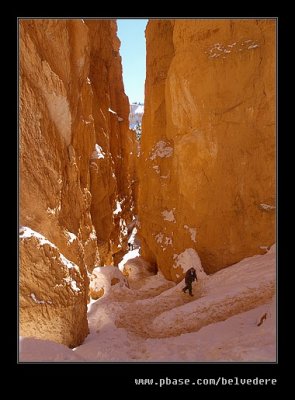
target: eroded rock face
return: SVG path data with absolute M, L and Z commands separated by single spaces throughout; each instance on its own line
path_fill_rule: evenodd
M 43 236 L 30 229 L 26 228 L 21 230 L 20 239 L 20 335 L 27 335 L 39 338 L 52 340 L 73 347 L 82 343 L 88 332 L 88 328 L 85 308 L 85 289 L 86 283 L 79 267 L 61 254 L 60 250 Z
M 132 162 L 135 135 L 130 135 L 128 119 L 129 105 L 123 89 L 121 61 L 119 54 L 119 41 L 116 35 L 116 25 L 115 21 L 47 20 L 20 20 L 20 224 L 43 237 L 51 243 L 55 250 L 51 251 L 47 245 L 39 246 L 35 238 L 21 238 L 20 276 L 21 336 L 33 336 L 54 340 L 72 347 L 80 343 L 87 333 L 86 307 L 88 294 L 88 283 L 87 270 L 91 271 L 94 266 L 112 263 L 112 255 L 124 247 L 126 233 L 125 226 L 131 221 L 132 197 L 131 174 L 134 169 Z M 58 260 L 61 256 L 75 264 L 79 283 L 79 292 L 72 290 L 65 280 L 67 272 Z M 119 202 L 120 210 L 114 214 Z
M 274 243 L 275 239 L 275 22 L 271 20 L 155 20 L 149 22 L 146 30 L 147 48 L 147 74 L 145 90 L 145 104 L 139 173 L 139 195 L 138 205 L 143 256 L 150 262 L 157 264 L 168 279 L 179 281 L 184 277 L 175 275 L 175 260 L 187 249 L 191 248 L 197 251 L 205 271 L 210 273 L 237 262 L 245 257 L 265 253 L 265 247 Z

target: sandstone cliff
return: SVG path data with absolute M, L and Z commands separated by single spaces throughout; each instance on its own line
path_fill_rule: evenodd
M 199 255 L 205 271 L 210 273 L 235 263 L 243 258 L 265 252 L 265 248 L 275 242 L 275 20 L 154 20 L 149 22 L 146 30 L 147 48 L 147 73 L 145 89 L 145 103 L 139 172 L 139 197 L 138 204 L 143 256 L 149 261 L 157 264 L 167 278 L 180 281 L 183 276 L 180 259 L 188 263 Z
M 112 264 L 112 255 L 125 246 L 126 226 L 131 220 L 132 199 L 131 174 L 134 168 L 132 159 L 134 150 L 135 136 L 130 134 L 128 121 L 129 105 L 123 90 L 121 60 L 119 53 L 119 41 L 116 35 L 116 22 L 109 20 L 104 21 L 62 20 L 20 20 L 20 222 L 22 228 L 20 240 L 20 335 L 51 339 L 70 346 L 75 346 L 82 342 L 88 330 L 86 311 L 89 283 L 87 269 L 91 272 L 95 265 Z

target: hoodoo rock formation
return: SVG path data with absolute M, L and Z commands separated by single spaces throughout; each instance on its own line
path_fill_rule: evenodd
M 205 330 L 198 336 L 191 336 L 192 343 L 207 343 L 207 349 L 211 349 L 212 341 L 207 335 L 225 322 L 224 337 L 209 355 L 199 345 L 193 360 L 273 360 L 275 356 L 275 209 L 275 20 L 151 20 L 146 29 L 147 50 L 145 94 L 142 136 L 129 129 L 129 102 L 124 90 L 116 22 L 112 20 L 21 19 L 19 26 L 19 126 L 20 203 L 19 274 L 20 335 L 25 348 L 33 347 L 35 339 L 47 346 L 57 341 L 56 355 L 67 345 L 83 360 L 124 361 L 124 356 L 129 360 L 164 360 L 165 352 L 157 356 L 157 340 L 180 336 L 167 343 L 167 353 L 171 358 L 171 343 L 179 342 L 182 360 L 182 335 Z M 182 292 L 184 272 L 192 266 L 197 270 L 198 281 L 194 283 L 194 299 Z M 244 333 L 242 342 L 248 352 L 246 356 L 241 353 L 239 338 L 244 317 L 253 338 Z M 266 351 L 257 355 L 256 350 L 263 341 Z M 233 336 L 237 336 L 235 354 L 231 350 Z M 90 328 L 92 339 L 81 346 Z
M 20 262 L 20 334 L 55 341 L 73 347 L 81 343 L 87 334 L 88 328 L 86 315 L 89 279 L 87 271 L 91 272 L 95 265 L 112 264 L 112 255 L 125 246 L 126 227 L 130 221 L 133 204 L 132 185 L 135 150 L 135 134 L 129 131 L 129 104 L 123 88 L 121 60 L 115 22 L 110 20 L 20 20 Z
M 269 20 L 151 20 L 146 28 L 147 51 L 147 74 L 145 88 L 145 103 L 139 172 L 139 195 L 138 203 L 140 232 L 143 256 L 149 261 L 158 265 L 166 278 L 179 282 L 183 277 L 182 263 L 190 265 L 199 255 L 205 272 L 211 273 L 237 262 L 245 257 L 264 253 L 266 248 L 275 242 L 275 21 Z

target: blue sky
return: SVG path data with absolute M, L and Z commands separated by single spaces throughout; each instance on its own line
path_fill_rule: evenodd
M 118 36 L 121 42 L 120 53 L 122 57 L 123 71 L 123 76 L 125 92 L 129 98 L 129 102 L 144 102 L 144 87 L 146 71 L 146 50 L 145 35 L 144 33 L 148 19 L 117 19 L 118 31 Z

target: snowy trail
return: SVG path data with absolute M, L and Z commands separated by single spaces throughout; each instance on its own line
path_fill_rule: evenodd
M 125 288 L 114 288 L 109 296 L 92 305 L 89 315 L 90 326 L 94 325 L 97 330 L 97 314 L 107 314 L 111 311 L 116 327 L 122 328 L 143 338 L 161 338 L 180 335 L 184 333 L 197 331 L 204 326 L 224 320 L 236 314 L 247 311 L 267 302 L 273 297 L 275 289 L 275 268 L 266 268 L 264 263 L 273 259 L 274 255 L 270 255 L 252 257 L 250 261 L 244 260 L 239 264 L 223 270 L 194 284 L 194 298 L 182 292 L 183 282 L 177 285 L 157 276 L 144 278 L 136 290 Z
M 276 349 L 275 285 L 276 279 L 275 249 L 274 245 L 266 255 L 251 257 L 209 276 L 204 275 L 193 286 L 194 298 L 182 292 L 183 282 L 177 285 L 165 279 L 161 274 L 153 275 L 145 269 L 146 265 L 138 255 L 138 250 L 131 251 L 129 255 L 132 259 L 128 261 L 131 269 L 134 273 L 129 276 L 129 287 L 116 284 L 104 296 L 88 305 L 88 316 L 90 333 L 82 345 L 73 350 L 65 348 L 63 356 L 59 346 L 53 354 L 51 341 L 51 359 L 60 360 L 62 356 L 66 360 L 97 361 L 223 361 L 275 361 Z M 29 350 L 31 344 L 28 340 L 25 344 Z M 40 347 L 43 341 L 38 341 Z
M 123 313 L 119 315 L 116 321 L 116 325 L 121 328 L 124 328 L 133 333 L 145 338 L 152 338 L 173 336 L 177 335 L 176 331 L 170 332 L 170 334 L 163 332 L 155 332 L 153 328 L 153 323 L 154 319 L 163 313 L 174 309 L 180 306 L 191 302 L 200 296 L 199 289 L 195 290 L 195 294 L 193 298 L 183 293 L 180 288 L 177 298 L 175 295 L 175 291 L 173 291 L 167 297 L 167 293 L 170 285 L 164 285 L 156 290 L 154 289 L 149 289 L 144 291 L 144 299 L 136 300 L 128 304 Z M 165 296 L 160 296 L 163 292 Z M 159 290 L 162 292 L 158 294 Z

